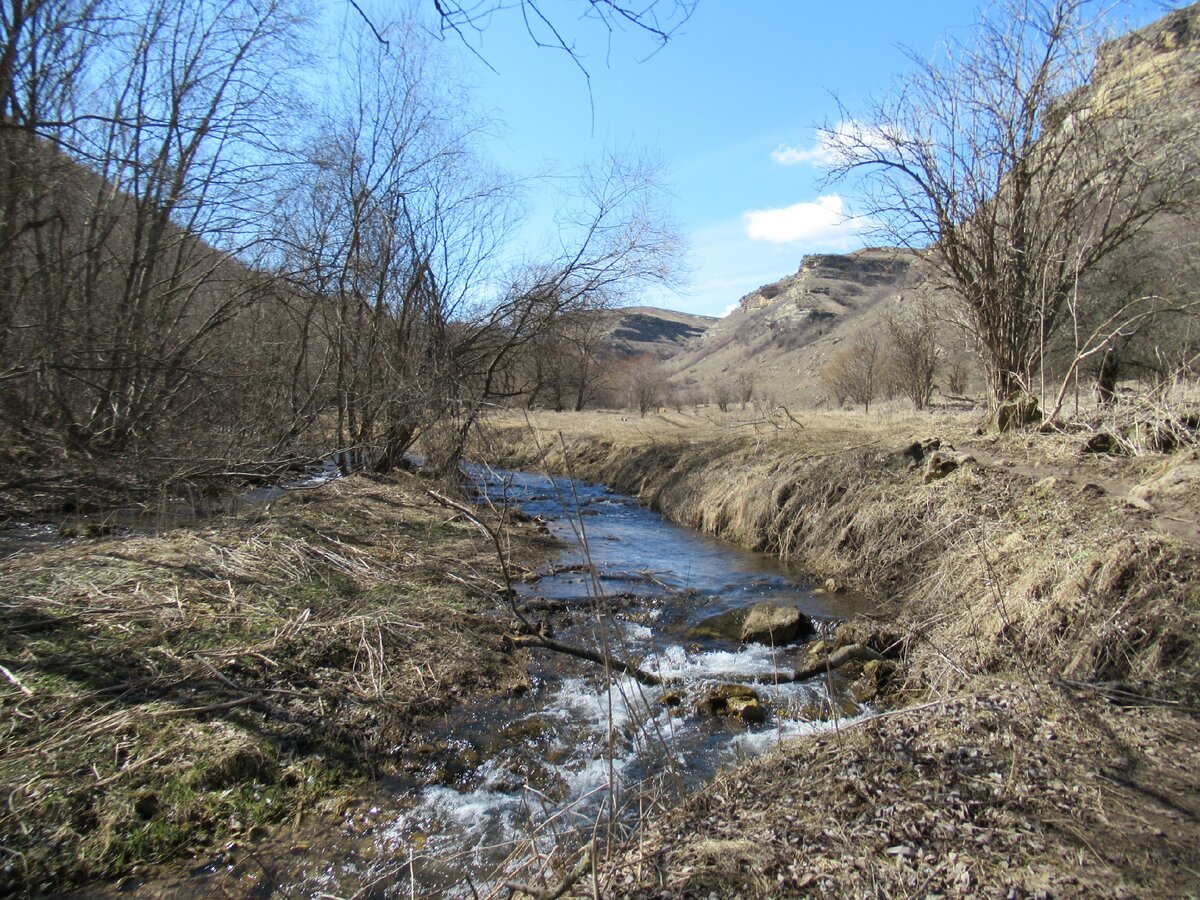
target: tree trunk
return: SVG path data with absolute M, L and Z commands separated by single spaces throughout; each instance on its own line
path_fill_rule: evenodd
M 1111 346 L 1105 353 L 1100 365 L 1095 389 L 1097 402 L 1101 408 L 1109 408 L 1113 403 L 1116 396 L 1116 387 L 1119 374 L 1119 361 L 1116 353 Z

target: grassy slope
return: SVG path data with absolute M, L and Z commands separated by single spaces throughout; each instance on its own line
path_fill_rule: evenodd
M 866 419 L 848 415 L 803 418 L 804 428 L 673 414 L 648 421 L 606 416 L 538 418 L 536 432 L 521 423 L 497 423 L 491 448 L 511 459 L 612 482 L 682 523 L 792 559 L 819 576 L 856 584 L 880 596 L 877 624 L 903 637 L 904 657 L 892 700 L 904 711 L 832 737 L 802 743 L 730 775 L 643 831 L 638 846 L 613 860 L 602 876 L 621 893 L 826 894 L 1027 893 L 1180 895 L 1194 889 L 1200 840 L 1200 758 L 1195 749 L 1200 620 L 1200 571 L 1196 546 L 1159 528 L 1195 509 L 1196 481 L 1168 517 L 1132 507 L 1124 499 L 1132 487 L 1192 463 L 1185 455 L 1120 460 L 1081 453 L 1079 438 L 1023 435 L 977 438 L 967 423 L 949 418 Z M 981 460 L 930 484 L 891 451 L 934 435 Z
M 383 479 L 357 476 L 289 496 L 244 518 L 147 537 L 83 540 L 6 560 L 0 570 L 0 662 L 7 668 L 0 689 L 5 735 L 0 761 L 0 843 L 5 849 L 0 892 L 37 890 L 117 874 L 232 838 L 255 838 L 266 825 L 337 811 L 375 776 L 401 766 L 423 718 L 466 693 L 519 685 L 522 667 L 500 640 L 500 626 L 490 615 L 500 573 L 478 530 L 425 495 L 426 483 L 412 476 Z M 526 538 L 517 538 L 524 552 L 537 556 Z

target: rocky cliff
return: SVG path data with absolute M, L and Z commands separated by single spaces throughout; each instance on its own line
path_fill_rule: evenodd
M 677 382 L 702 385 L 750 369 L 762 384 L 770 384 L 781 399 L 791 399 L 810 377 L 817 360 L 825 358 L 820 345 L 840 340 L 840 335 L 878 319 L 878 309 L 901 296 L 913 279 L 914 264 L 919 261 L 912 252 L 890 248 L 869 248 L 849 254 L 815 254 L 803 256 L 798 271 L 742 297 L 736 310 L 713 326 L 671 361 Z

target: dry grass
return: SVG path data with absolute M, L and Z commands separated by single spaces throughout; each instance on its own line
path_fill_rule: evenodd
M 466 691 L 493 690 L 520 682 L 518 661 L 505 651 L 491 614 L 500 577 L 495 559 L 474 527 L 431 502 L 419 480 L 354 477 L 288 496 L 264 512 L 207 527 L 172 531 L 161 536 L 81 541 L 7 559 L 0 571 L 0 701 L 6 724 L 0 779 L 7 802 L 0 810 L 0 833 L 5 853 L 2 887 L 31 889 L 110 875 L 314 811 L 335 811 L 371 777 L 385 770 L 421 719 Z
M 603 892 L 632 896 L 827 896 L 1028 895 L 1130 896 L 1188 895 L 1199 877 L 1192 863 L 1200 846 L 1200 762 L 1195 751 L 1200 690 L 1200 563 L 1197 545 L 1165 519 L 1198 516 L 1186 498 L 1150 511 L 1131 502 L 1139 488 L 1197 470 L 1191 455 L 1147 452 L 1125 458 L 1084 452 L 1091 433 L 977 435 L 972 421 L 927 417 L 804 416 L 785 427 L 711 415 L 680 424 L 674 415 L 633 423 L 608 416 L 538 417 L 539 442 L 522 422 L 496 423 L 490 447 L 509 458 L 613 483 L 681 522 L 787 559 L 823 579 L 856 585 L 880 597 L 874 626 L 903 638 L 903 660 L 892 701 L 917 706 L 821 740 L 802 742 L 775 758 L 731 772 L 668 816 L 657 816 L 600 871 Z M 896 451 L 934 436 L 978 459 L 930 483 Z

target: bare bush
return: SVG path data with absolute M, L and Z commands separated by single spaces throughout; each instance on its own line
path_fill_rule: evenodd
M 651 355 L 633 359 L 626 363 L 622 374 L 629 408 L 638 410 L 640 416 L 645 417 L 647 413 L 655 410 L 667 400 L 670 388 L 660 362 Z
M 721 412 L 727 412 L 730 404 L 736 396 L 735 385 L 728 378 L 714 378 L 710 384 L 710 396 L 712 401 Z
M 754 397 L 756 384 L 756 377 L 754 372 L 750 371 L 742 371 L 737 374 L 735 381 L 737 394 L 742 407 L 744 410 Z

